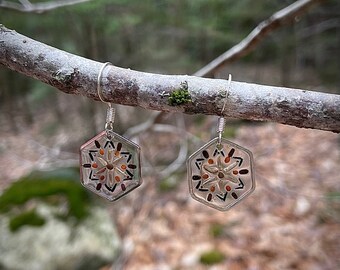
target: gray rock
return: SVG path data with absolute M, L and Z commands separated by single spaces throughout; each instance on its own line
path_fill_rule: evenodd
M 91 213 L 88 218 L 77 225 L 57 219 L 54 214 L 56 209 L 46 205 L 41 205 L 37 207 L 37 212 L 46 219 L 45 225 L 41 227 L 36 227 L 24 226 L 19 231 L 12 233 L 8 228 L 9 218 L 4 215 L 0 215 L 0 269 L 31 270 L 68 270 L 97 269 L 105 265 L 112 264 L 119 252 L 120 246 L 120 242 L 115 228 L 108 213 L 105 209 L 97 208 L 92 208 Z

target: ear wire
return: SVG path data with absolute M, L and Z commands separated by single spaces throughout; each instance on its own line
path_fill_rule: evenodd
M 224 111 L 225 111 L 227 100 L 229 95 L 231 83 L 232 77 L 231 73 L 230 75 L 229 73 L 228 82 L 226 93 L 226 96 L 224 101 L 223 106 L 221 110 L 221 114 L 218 120 L 217 133 L 218 131 L 218 145 L 221 145 L 222 136 L 223 130 L 224 132 L 225 123 L 225 119 L 223 116 Z
M 99 98 L 102 102 L 107 104 L 110 107 L 112 107 L 112 104 L 110 102 L 104 101 L 102 93 L 101 82 L 102 76 L 104 69 L 109 65 L 113 65 L 109 62 L 107 62 L 103 64 L 98 74 L 97 81 L 97 91 Z
M 112 107 L 112 103 L 103 100 L 102 89 L 101 84 L 102 76 L 104 69 L 109 65 L 113 65 L 109 62 L 107 62 L 103 64 L 98 74 L 97 81 L 97 92 L 100 100 L 108 105 L 106 119 L 105 130 L 107 134 L 107 136 L 110 140 L 112 137 L 114 120 L 115 118 L 115 108 Z

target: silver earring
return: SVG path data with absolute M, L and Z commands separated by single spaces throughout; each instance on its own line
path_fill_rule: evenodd
M 251 151 L 241 146 L 222 138 L 225 122 L 224 116 L 219 116 L 217 131 L 219 135 L 213 139 L 192 154 L 187 161 L 187 165 L 189 189 L 191 196 L 196 200 L 206 205 L 222 211 L 228 210 L 254 191 L 255 187 L 253 157 Z M 231 84 L 231 75 L 229 75 L 227 95 L 221 111 L 221 115 L 223 114 Z
M 80 151 L 80 172 L 82 185 L 96 194 L 109 200 L 114 201 L 129 193 L 136 188 L 142 183 L 140 161 L 140 147 L 133 142 L 121 136 L 113 131 L 113 127 L 115 115 L 115 110 L 110 103 L 103 100 L 101 86 L 102 74 L 104 70 L 108 65 L 113 65 L 110 63 L 105 63 L 100 69 L 97 80 L 97 92 L 100 100 L 108 105 L 105 130 L 81 146 Z

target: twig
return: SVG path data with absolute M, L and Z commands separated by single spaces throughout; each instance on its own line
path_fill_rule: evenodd
M 302 29 L 298 32 L 298 36 L 301 38 L 306 38 L 323 32 L 330 29 L 335 28 L 340 28 L 340 18 L 333 18 L 328 20 L 327 20 L 315 25 Z
M 143 132 L 143 133 L 148 131 L 154 125 L 156 120 L 158 119 L 160 112 L 154 112 L 149 116 L 148 120 L 138 125 L 134 126 L 130 128 L 125 132 L 124 136 L 129 137 L 133 137 Z
M 28 0 L 19 0 L 20 3 L 26 8 L 30 8 L 32 5 L 32 3 Z
M 279 11 L 275 13 L 269 18 L 261 23 L 244 39 L 236 45 L 221 55 L 199 70 L 193 74 L 195 76 L 204 77 L 214 73 L 227 63 L 229 63 L 243 56 L 253 50 L 259 42 L 263 40 L 267 35 L 288 22 L 294 21 L 295 18 L 313 5 L 323 0 L 299 0 Z
M 184 132 L 179 132 L 178 135 L 181 136 L 180 145 L 180 150 L 179 150 L 177 158 L 170 164 L 164 169 L 160 172 L 161 179 L 168 176 L 177 171 L 178 171 L 178 169 L 182 167 L 182 166 L 185 162 L 187 158 L 188 150 L 188 141 L 186 136 L 184 135 L 183 137 Z M 177 122 L 177 124 L 180 130 L 185 130 L 185 124 L 183 116 L 182 115 L 176 118 Z M 173 130 L 177 133 L 176 129 Z
M 194 76 L 180 75 L 163 75 L 147 73 L 112 66 L 105 69 L 103 76 L 103 93 L 105 100 L 114 103 L 140 107 L 152 110 L 181 112 L 191 114 L 220 115 L 224 100 L 227 84 L 226 80 L 199 78 Z M 340 133 L 340 95 L 289 88 L 259 85 L 233 81 L 230 88 L 224 116 L 244 119 L 276 122 L 300 127 L 327 130 Z M 96 89 L 98 72 L 103 64 L 62 51 L 19 34 L 0 25 L 0 41 L 6 41 L 0 45 L 0 64 L 18 72 L 46 83 L 66 93 L 85 96 L 92 99 L 99 100 Z M 173 105 L 169 104 L 169 98 L 162 98 L 159 94 L 164 92 L 176 95 L 183 82 L 189 84 L 185 94 L 186 98 L 181 97 L 181 104 Z
M 87 2 L 92 0 L 63 0 L 48 2 L 31 3 L 30 1 L 26 0 L 19 0 L 20 4 L 15 2 L 9 1 L 0 1 L 0 8 L 10 9 L 15 10 L 22 12 L 29 13 L 41 13 L 63 7 L 82 3 Z

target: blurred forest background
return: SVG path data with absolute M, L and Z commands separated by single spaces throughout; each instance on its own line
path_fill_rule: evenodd
M 0 223 L 0 269 L 28 269 L 22 265 L 30 265 L 32 269 L 100 269 L 187 269 L 340 269 L 340 245 L 340 157 L 339 136 L 328 132 L 301 129 L 270 123 L 265 124 L 229 119 L 225 136 L 253 151 L 255 157 L 257 189 L 244 203 L 224 214 L 203 206 L 191 199 L 187 190 L 185 160 L 189 154 L 214 136 L 216 121 L 214 117 L 162 114 L 149 129 L 138 133 L 134 127 L 155 117 L 155 113 L 138 108 L 117 106 L 115 132 L 127 135 L 142 146 L 144 185 L 132 194 L 116 203 L 110 204 L 85 192 L 78 182 L 78 149 L 82 144 L 103 129 L 105 118 L 105 105 L 79 96 L 71 96 L 2 67 L 0 73 Z M 34 39 L 66 51 L 102 62 L 110 61 L 117 66 L 156 73 L 173 74 L 191 74 L 242 40 L 262 21 L 277 11 L 294 2 L 290 0 L 171 0 L 98 0 L 61 8 L 40 14 L 26 13 L 0 8 L 0 22 L 7 27 Z M 328 0 L 295 18 L 295 22 L 281 27 L 268 36 L 253 52 L 230 64 L 215 74 L 215 78 L 226 78 L 229 73 L 233 74 L 233 80 L 299 88 L 340 94 L 340 1 Z M 110 216 L 104 221 L 113 225 L 107 230 L 97 228 L 81 237 L 93 236 L 88 242 L 80 243 L 78 258 L 73 248 L 71 257 L 53 249 L 56 241 L 47 246 L 47 242 L 36 243 L 30 254 L 26 246 L 50 224 L 61 220 L 71 226 L 71 231 L 79 232 L 80 223 L 85 224 L 95 206 Z M 98 249 L 110 250 L 109 254 L 90 249 L 98 242 Z M 46 205 L 54 210 L 53 215 L 46 215 Z M 73 238 L 65 236 L 69 246 Z M 63 180 L 67 181 L 67 185 L 57 184 Z M 57 259 L 50 263 L 53 253 Z M 27 233 L 35 236 L 28 239 Z M 8 226 L 11 232 L 5 232 Z

